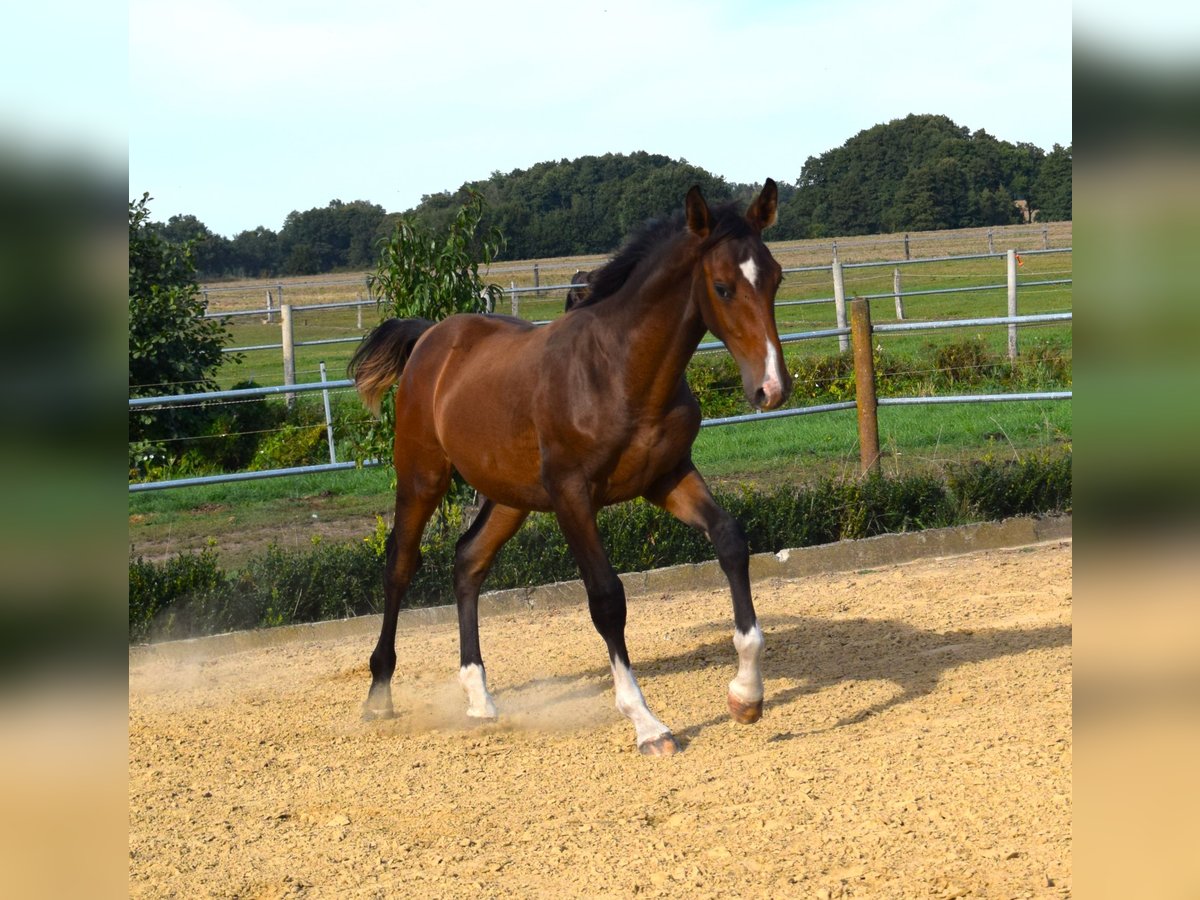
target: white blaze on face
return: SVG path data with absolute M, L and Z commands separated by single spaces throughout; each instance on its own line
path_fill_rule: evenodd
M 768 399 L 772 401 L 783 394 L 783 378 L 779 353 L 769 337 L 766 341 L 766 354 L 764 366 L 764 378 L 762 388 Z
M 617 710 L 630 719 L 635 728 L 637 744 L 640 746 L 647 741 L 669 733 L 669 729 L 650 712 L 632 670 L 618 661 L 611 662 Z
M 761 658 L 765 642 L 760 627 L 756 624 L 746 633 L 735 630 L 733 641 L 739 660 L 738 673 L 729 686 L 730 693 L 745 703 L 756 703 L 763 699 L 763 685 L 760 667 Z
M 467 695 L 468 701 L 467 716 L 479 718 L 497 718 L 497 710 L 486 685 L 486 677 L 483 667 L 477 664 L 471 664 L 460 668 L 459 680 Z
M 740 264 L 740 268 L 744 276 L 753 288 L 757 288 L 757 280 L 758 268 L 753 258 L 749 257 L 744 262 Z

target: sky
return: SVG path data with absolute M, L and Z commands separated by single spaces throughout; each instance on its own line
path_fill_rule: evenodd
M 1006 5 L 865 0 L 794 2 L 606 0 L 579 3 L 511 1 L 505 3 L 212 0 L 132 0 L 129 5 L 128 189 L 132 198 L 149 191 L 154 220 L 190 213 L 227 238 L 261 225 L 278 232 L 290 211 L 326 206 L 332 199 L 371 201 L 394 213 L 412 208 L 426 195 L 545 161 L 642 150 L 686 160 L 732 182 L 795 181 L 806 159 L 841 145 L 860 130 L 912 113 L 942 113 L 962 126 L 1045 148 L 1071 144 L 1071 5 L 1061 0 Z

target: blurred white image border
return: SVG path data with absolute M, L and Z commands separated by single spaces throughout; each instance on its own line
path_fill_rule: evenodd
M 1200 895 L 1200 861 L 1193 852 L 1200 835 L 1194 814 L 1200 793 L 1200 557 L 1196 437 L 1200 436 L 1200 355 L 1195 348 L 1200 324 L 1197 283 L 1200 240 L 1200 10 L 1166 3 L 1122 4 L 1076 3 L 1074 34 L 1074 135 L 1082 150 L 1074 169 L 1079 284 L 1075 288 L 1079 361 L 1075 424 L 1080 452 L 1074 456 L 1076 580 L 1075 701 L 1078 750 L 1075 760 L 1075 884 L 1080 896 L 1190 897 Z

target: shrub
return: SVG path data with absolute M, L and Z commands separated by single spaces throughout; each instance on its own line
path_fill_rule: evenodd
M 219 593 L 225 582 L 225 576 L 218 564 L 216 552 L 210 548 L 195 554 L 181 554 L 163 563 L 148 562 L 140 557 L 129 564 L 129 640 L 134 641 L 144 640 L 153 634 L 160 637 L 184 637 L 194 632 L 191 627 L 177 628 L 172 616 L 156 623 L 163 611 L 194 603 L 202 604 L 209 598 Z
M 1015 516 L 1067 511 L 1071 509 L 1072 485 L 1071 454 L 1056 455 L 1042 453 L 1028 455 L 1016 460 L 995 461 L 990 458 L 951 468 L 948 478 L 950 488 L 959 500 L 961 516 L 986 520 L 999 519 Z
M 294 467 L 328 462 L 328 446 L 325 426 L 321 424 L 313 425 L 293 425 L 289 424 L 270 434 L 259 444 L 249 468 L 254 471 Z
M 976 338 L 939 346 L 927 345 L 932 367 L 936 372 L 936 382 L 947 387 L 977 384 L 1003 375 L 1006 364 L 990 353 L 982 340 Z
M 246 468 L 251 464 L 264 435 L 281 424 L 286 416 L 286 406 L 281 403 L 273 403 L 261 396 L 230 403 L 214 403 L 211 407 L 211 417 L 203 439 L 198 442 L 195 453 L 216 471 L 234 471 Z M 233 384 L 232 389 L 248 389 L 260 386 L 251 379 Z

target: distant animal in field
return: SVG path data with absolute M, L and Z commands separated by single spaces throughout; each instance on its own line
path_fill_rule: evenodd
M 590 290 L 590 279 L 593 274 L 591 271 L 579 270 L 572 276 L 571 283 L 572 287 L 567 291 L 564 312 L 568 312 L 586 300 Z

